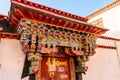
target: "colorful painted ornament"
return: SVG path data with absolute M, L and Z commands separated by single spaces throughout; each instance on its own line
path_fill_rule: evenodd
M 37 32 L 35 31 L 33 31 L 33 34 L 31 36 L 31 41 L 32 43 L 36 43 Z
M 33 61 L 34 59 L 34 53 L 29 53 L 28 55 L 28 59 L 29 61 Z
M 23 31 L 23 34 L 22 32 L 20 40 L 22 43 L 26 42 L 26 39 L 27 31 Z
M 35 44 L 31 44 L 30 52 L 35 52 L 36 45 Z
M 42 45 L 40 44 L 38 44 L 37 49 L 37 53 L 40 53 L 42 48 Z
M 27 42 L 23 44 L 22 49 L 25 53 L 28 53 L 30 49 L 29 44 Z

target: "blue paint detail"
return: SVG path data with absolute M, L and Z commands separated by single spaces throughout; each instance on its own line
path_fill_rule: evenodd
M 61 44 L 61 42 L 57 40 L 54 42 L 59 45 Z

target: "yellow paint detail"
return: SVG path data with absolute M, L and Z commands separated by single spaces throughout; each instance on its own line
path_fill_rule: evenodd
M 56 66 L 63 66 L 61 65 L 67 66 L 67 61 L 62 62 L 58 61 L 56 61 Z
M 57 61 L 54 59 L 56 58 L 52 59 L 52 62 L 57 66 L 64 66 L 62 65 L 67 66 L 67 61 L 62 62 L 58 61 Z M 50 62 L 51 64 L 50 59 L 52 58 L 48 58 L 48 61 L 45 63 L 49 66 L 50 66 Z
M 61 74 L 60 77 L 62 80 L 69 77 L 67 76 L 69 75 L 64 74 Z
M 49 75 L 52 79 L 53 78 L 55 73 L 54 72 L 50 72 Z

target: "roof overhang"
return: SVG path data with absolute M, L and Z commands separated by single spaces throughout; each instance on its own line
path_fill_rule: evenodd
M 0 20 L 7 20 L 8 16 L 0 14 Z
M 11 25 L 15 27 L 17 27 L 18 24 L 22 18 L 30 19 L 33 20 L 49 24 L 59 27 L 60 27 L 72 30 L 85 32 L 97 34 L 102 34 L 106 32 L 107 31 L 109 30 L 107 29 L 102 28 L 86 23 L 87 21 L 87 19 L 79 16 L 74 15 L 58 10 L 51 8 L 41 5 L 31 2 L 27 1 L 17 0 L 12 0 L 11 3 L 11 9 L 9 13 L 9 19 L 8 19 Z

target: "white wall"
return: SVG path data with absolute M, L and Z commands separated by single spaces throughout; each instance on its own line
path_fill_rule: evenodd
M 88 71 L 87 71 L 86 75 L 83 75 L 84 80 L 120 80 L 120 42 L 118 42 L 102 39 L 98 39 L 97 44 L 105 45 L 110 46 L 116 46 L 117 48 L 117 50 L 107 49 L 105 49 L 99 48 L 95 50 L 97 51 L 95 55 L 91 57 L 89 62 L 87 62 L 87 64 L 89 67 Z M 110 29 L 109 31 L 104 34 L 103 35 L 111 37 L 119 38 L 120 40 L 120 34 L 119 36 L 120 32 L 120 5 L 107 11 L 102 13 L 103 14 L 97 15 L 97 16 L 93 18 L 88 21 L 89 23 L 96 20 L 100 18 L 104 19 L 103 20 L 104 27 Z
M 120 33 L 120 5 L 118 6 L 113 8 L 100 14 L 94 17 L 88 21 L 88 23 L 92 22 L 100 18 L 104 19 L 103 20 L 104 27 L 110 29 L 109 31 L 104 34 L 104 35 L 113 37 L 117 37 L 116 36 L 112 36 L 116 34 L 112 34 L 112 32 L 116 32 L 116 31 Z M 120 36 L 116 35 L 119 37 L 116 38 L 120 38 Z M 107 6 L 106 9 L 107 10 Z
M 120 5 L 118 6 L 113 8 L 107 11 L 106 11 L 101 14 L 96 16 L 88 21 L 89 23 L 100 18 L 102 18 L 103 19 L 104 27 L 110 29 L 110 31 L 113 31 L 120 30 L 119 26 L 120 26 L 119 22 L 120 24 L 119 20 L 120 22 Z M 107 8 L 105 9 L 107 10 Z
M 110 40 L 106 39 L 98 38 L 96 43 L 100 45 L 109 46 L 115 47 L 115 41 L 114 40 Z
M 0 65 L 1 63 L 0 72 L 0 80 L 21 80 L 20 77 L 21 79 L 21 75 L 24 62 L 25 56 L 21 49 L 21 44 L 20 46 L 19 40 L 11 39 L 2 39 L 0 45 Z
M 101 50 L 100 48 L 96 50 L 97 52 L 94 56 L 90 58 L 90 60 L 87 64 L 89 67 L 87 72 L 85 76 L 84 74 L 84 80 L 120 80 L 120 68 L 116 52 L 116 50 L 102 49 Z
M 120 68 L 118 56 L 117 51 L 113 49 L 107 49 L 97 48 L 96 51 L 97 51 L 95 55 L 93 56 L 91 56 L 90 61 L 87 62 L 86 64 L 87 64 L 89 68 L 86 74 L 87 75 L 83 75 L 83 80 L 120 80 Z M 0 72 L 0 80 L 20 80 L 23 66 L 24 62 L 25 54 L 22 52 L 20 42 L 19 44 L 19 40 L 9 39 L 2 39 L 0 45 L 0 65 L 1 63 Z M 105 43 L 107 44 L 108 41 L 108 45 L 112 45 L 115 46 L 114 41 L 110 41 L 110 43 L 107 39 Z M 97 45 L 98 44 L 103 44 L 101 43 L 105 41 L 105 38 L 104 40 L 98 39 Z M 118 46 L 120 47 L 120 41 Z M 120 55 L 120 50 L 119 53 Z
M 96 50 L 96 54 L 93 56 L 91 56 L 90 61 L 89 61 L 86 63 L 88 66 L 89 67 L 87 72 L 86 75 L 83 75 L 83 80 L 120 80 L 120 66 L 119 62 L 120 63 L 119 61 L 118 54 L 120 54 L 120 50 L 117 54 L 117 50 L 115 49 L 109 49 L 97 48 Z M 98 39 L 97 45 L 98 44 L 103 44 L 101 45 L 106 44 L 104 45 L 108 44 L 108 46 L 113 45 L 113 43 L 115 47 L 115 41 L 109 40 L 109 41 L 105 39 Z M 120 43 L 118 44 L 120 45 Z M 120 46 L 118 47 L 120 48 Z

